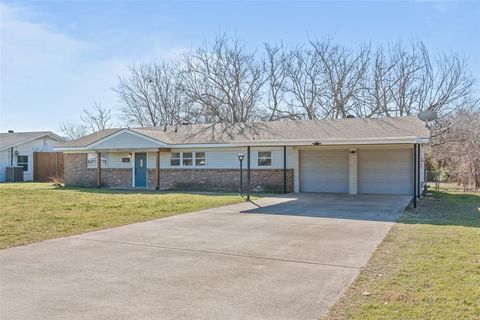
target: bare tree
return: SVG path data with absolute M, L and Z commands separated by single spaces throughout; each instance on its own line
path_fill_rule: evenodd
M 466 98 L 471 94 L 474 81 L 467 73 L 467 65 L 465 60 L 457 54 L 442 54 L 433 64 L 428 57 L 428 51 L 424 49 L 424 72 L 420 80 L 420 97 L 417 111 L 424 110 L 429 110 L 438 111 L 445 114 L 451 112 Z
M 384 52 L 384 47 L 380 47 L 374 52 L 373 67 L 369 76 L 369 83 L 365 86 L 365 90 L 362 94 L 364 108 L 362 116 L 398 116 L 411 115 L 423 110 L 432 110 L 445 114 L 453 110 L 459 105 L 463 98 L 468 97 L 472 91 L 473 79 L 468 76 L 465 60 L 456 54 L 444 55 L 432 61 L 428 51 L 422 42 L 412 42 L 409 46 L 405 46 L 401 41 L 388 46 L 386 55 Z
M 102 107 L 100 103 L 94 103 L 92 110 L 83 109 L 83 115 L 80 115 L 80 123 L 75 123 L 68 121 L 62 122 L 60 125 L 59 130 L 67 139 L 71 140 L 76 139 L 91 133 L 109 128 L 114 126 L 113 117 L 110 109 Z
M 466 187 L 471 186 L 478 190 L 480 189 L 480 109 L 478 106 L 480 99 L 474 100 L 468 99 L 463 102 L 462 107 L 450 115 L 441 119 L 433 131 L 431 140 L 429 157 L 434 163 L 437 170 L 441 169 L 446 170 L 451 173 L 458 182 L 463 182 Z
M 113 125 L 111 110 L 103 107 L 100 103 L 94 103 L 91 111 L 84 109 L 83 114 L 79 117 L 89 132 L 94 132 L 106 129 L 112 127 Z
M 322 83 L 324 89 L 319 101 L 323 111 L 322 117 L 327 118 L 343 118 L 353 112 L 360 116 L 363 115 L 354 108 L 354 101 L 361 93 L 368 68 L 370 53 L 370 48 L 365 45 L 361 46 L 358 50 L 353 51 L 336 44 L 333 44 L 332 39 L 327 39 L 312 41 L 310 43 L 322 67 Z
M 190 116 L 189 112 L 190 106 L 180 87 L 179 66 L 177 63 L 169 62 L 163 62 L 159 64 L 137 65 L 130 66 L 130 76 L 126 78 L 120 78 L 118 86 L 116 90 L 123 104 L 122 113 L 125 120 L 130 124 L 142 126 L 153 126 L 178 124 L 186 121 L 190 121 Z
M 266 115 L 265 119 L 271 121 L 285 119 L 295 119 L 295 113 L 287 109 L 285 98 L 285 92 L 284 88 L 287 81 L 287 70 L 288 54 L 283 45 L 277 46 L 273 46 L 267 43 L 265 45 L 266 56 L 263 62 L 263 66 L 266 78 L 266 99 L 264 103 Z
M 203 117 L 203 122 L 218 123 L 226 123 L 249 122 L 257 118 L 259 114 L 259 103 L 262 85 L 265 82 L 261 64 L 255 59 L 255 53 L 247 50 L 244 42 L 235 37 L 229 37 L 225 34 L 216 38 L 212 45 L 208 44 L 184 55 L 184 63 L 182 75 L 182 89 L 192 102 L 199 106 L 199 115 Z
M 286 67 L 286 73 L 289 80 L 284 87 L 285 92 L 290 96 L 289 104 L 293 114 L 297 114 L 300 118 L 312 120 L 313 119 L 318 119 L 320 114 L 322 114 L 322 110 L 320 110 L 319 101 L 320 97 L 324 94 L 323 89 L 323 85 L 321 76 L 322 70 L 321 62 L 314 51 L 303 47 L 298 47 L 290 51 Z
M 473 79 L 468 76 L 466 60 L 456 54 L 446 54 L 432 58 L 422 42 L 413 42 L 406 44 L 399 42 L 372 49 L 370 45 L 365 44 L 353 49 L 336 43 L 330 38 L 309 41 L 306 45 L 287 50 L 283 45 L 277 46 L 265 44 L 263 60 L 259 60 L 255 51 L 247 49 L 245 42 L 224 34 L 197 49 L 187 52 L 176 62 L 166 62 L 130 66 L 130 76 L 120 79 L 116 90 L 122 102 L 122 114 L 127 123 L 143 126 L 156 126 L 164 124 L 197 123 L 232 123 L 264 120 L 342 118 L 351 115 L 362 117 L 386 117 L 412 115 L 424 110 L 434 110 L 443 116 L 456 110 L 473 91 Z
M 86 135 L 87 133 L 87 128 L 85 125 L 81 124 L 73 123 L 69 121 L 65 121 L 60 124 L 59 128 L 59 132 L 68 140 L 72 140 L 77 139 Z
M 391 63 L 384 51 L 381 47 L 374 51 L 371 58 L 371 67 L 363 82 L 362 89 L 355 99 L 355 107 L 357 116 L 371 117 L 381 115 L 388 116 L 391 111 L 389 108 L 392 106 L 393 98 L 391 92 L 391 78 L 392 70 L 396 65 L 396 63 Z

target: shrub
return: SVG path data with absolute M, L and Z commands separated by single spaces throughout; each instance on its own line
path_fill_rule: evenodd
M 50 181 L 54 187 L 60 187 L 64 185 L 64 178 L 61 176 L 56 175 L 54 176 L 49 178 L 50 180 Z

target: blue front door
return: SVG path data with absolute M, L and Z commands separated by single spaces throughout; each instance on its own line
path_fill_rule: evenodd
M 146 187 L 147 167 L 147 154 L 145 153 L 135 153 L 135 187 Z

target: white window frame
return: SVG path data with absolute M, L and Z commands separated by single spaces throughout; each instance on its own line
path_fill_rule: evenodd
M 181 167 L 182 165 L 182 152 L 171 152 L 170 155 L 170 167 Z M 179 160 L 179 164 L 177 165 L 172 165 L 172 160 Z M 177 159 L 177 157 L 173 158 L 172 159 L 172 154 L 174 153 L 178 153 L 179 155 Z
M 188 152 L 182 152 L 182 156 L 181 154 L 182 159 L 181 166 L 184 167 L 194 167 L 195 165 L 195 153 L 192 151 Z M 191 160 L 192 164 L 190 165 L 185 165 L 184 162 L 186 160 Z M 185 158 L 184 155 L 186 153 L 191 153 L 191 158 Z
M 207 166 L 207 152 L 203 151 L 198 152 L 199 153 L 204 153 L 205 156 L 201 158 L 198 159 L 205 159 L 205 164 L 203 165 L 197 165 L 197 152 L 196 150 L 194 153 L 194 166 L 197 167 L 202 168 Z
M 22 170 L 24 171 L 22 172 L 29 172 L 30 167 L 29 165 L 30 159 L 29 155 L 25 155 L 19 154 L 17 156 L 17 166 L 21 166 L 25 169 L 23 166 L 25 163 L 27 166 L 27 170 Z M 18 158 L 20 157 L 25 157 L 27 158 L 27 162 L 18 162 Z
M 96 153 L 88 153 L 87 156 L 87 168 L 90 169 L 96 169 L 97 167 L 97 162 L 96 164 L 97 158 L 97 157 Z M 101 167 L 103 168 L 107 168 L 108 163 L 107 156 L 105 153 L 101 153 Z M 94 162 L 93 160 L 92 163 L 89 163 L 89 158 L 94 158 Z
M 265 168 L 266 167 L 272 167 L 273 165 L 273 152 L 271 151 L 266 150 L 262 150 L 257 152 L 257 167 Z M 260 165 L 260 153 L 270 153 L 270 158 L 269 156 L 270 162 L 270 164 L 268 165 Z M 268 160 L 268 157 L 267 158 Z
M 175 168 L 203 168 L 207 167 L 208 161 L 208 152 L 204 151 L 198 151 L 198 153 L 204 153 L 206 156 L 199 159 L 205 159 L 205 164 L 203 165 L 198 165 L 196 164 L 197 156 L 196 157 L 197 151 L 187 151 L 183 152 L 177 151 L 173 151 L 171 152 L 170 153 L 170 167 Z M 192 158 L 185 158 L 190 160 L 192 160 L 192 165 L 184 165 L 184 153 L 192 153 Z M 180 163 L 179 165 L 172 165 L 171 159 L 178 159 Z M 179 153 L 179 158 L 172 158 L 172 153 Z

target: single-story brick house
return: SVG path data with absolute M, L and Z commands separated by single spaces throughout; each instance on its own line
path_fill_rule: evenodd
M 243 180 L 246 185 L 250 179 L 250 190 L 286 192 L 319 192 L 381 194 L 419 194 L 424 181 L 424 166 L 423 147 L 430 135 L 423 122 L 415 117 L 398 117 L 394 118 L 353 118 L 330 120 L 265 122 L 251 124 L 225 125 L 182 125 L 176 126 L 106 129 L 60 145 L 55 149 L 65 153 L 65 184 L 73 186 L 99 186 L 121 188 L 173 189 L 178 188 L 238 190 L 240 181 L 239 154 L 244 154 L 243 167 Z

